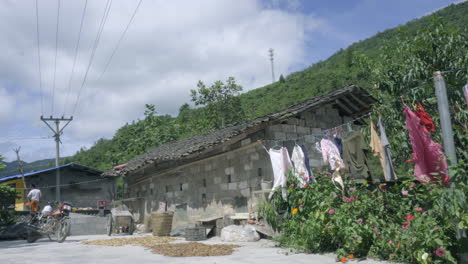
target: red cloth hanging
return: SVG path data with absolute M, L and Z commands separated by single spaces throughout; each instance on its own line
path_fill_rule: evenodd
M 415 104 L 415 109 L 414 114 L 420 118 L 420 124 L 424 126 L 424 131 L 427 133 L 434 132 L 435 130 L 435 126 L 433 121 L 430 115 L 425 111 L 424 107 L 420 104 Z
M 442 181 L 443 184 L 447 186 L 449 179 L 446 158 L 439 143 L 434 142 L 429 135 L 429 134 L 424 131 L 424 127 L 420 125 L 420 118 L 406 106 L 405 108 L 406 120 L 406 124 L 411 142 L 413 151 L 413 162 L 415 163 L 414 174 L 419 182 L 426 182 L 431 181 L 435 182 Z

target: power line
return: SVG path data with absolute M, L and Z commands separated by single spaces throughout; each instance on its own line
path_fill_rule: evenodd
M 93 47 L 88 65 L 82 82 L 78 93 L 77 99 L 74 106 L 72 113 L 72 115 L 75 113 L 81 94 L 83 88 L 86 82 L 89 71 L 90 68 L 93 61 L 96 50 L 100 40 L 101 35 L 109 13 L 112 4 L 112 0 L 107 0 L 106 6 L 101 21 Z
M 82 29 L 86 12 L 88 0 L 85 0 L 85 3 L 82 14 L 80 26 L 79 30 L 77 43 L 75 48 L 75 52 L 73 64 L 72 68 L 71 73 L 68 84 L 68 90 L 66 96 L 64 105 L 63 109 L 63 115 L 65 115 L 66 107 L 68 102 L 68 98 L 71 90 L 71 85 L 73 77 L 76 64 L 77 56 L 79 48 L 79 44 L 80 42 Z
M 58 49 L 58 38 L 59 24 L 60 6 L 60 0 L 58 0 L 57 13 L 56 26 L 55 45 L 55 51 L 54 70 L 53 80 L 52 99 L 52 110 L 51 112 L 53 115 L 54 111 L 54 100 L 55 90 L 56 72 L 57 55 Z
M 41 114 L 44 114 L 43 105 L 43 101 L 42 82 L 41 64 L 40 45 L 39 20 L 38 1 L 39 0 L 36 0 L 36 6 L 35 4 L 36 10 L 36 24 L 37 32 L 36 37 L 37 35 L 38 55 L 38 62 L 39 80 L 40 91 L 41 101 Z
M 29 140 L 44 139 L 48 139 L 52 137 L 48 136 L 41 136 L 39 137 L 8 137 L 0 138 L 0 142 L 14 141 L 25 140 Z
M 105 66 L 103 71 L 99 77 L 98 80 L 99 81 L 105 73 L 108 67 L 118 48 L 130 26 L 133 21 L 136 14 L 143 0 L 140 0 L 133 13 L 127 25 L 117 43 L 112 53 Z

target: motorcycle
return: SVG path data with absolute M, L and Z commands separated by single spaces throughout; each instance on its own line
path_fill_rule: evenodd
M 27 242 L 32 243 L 39 239 L 40 237 L 44 236 L 48 236 L 49 239 L 52 240 L 51 236 L 55 236 L 58 243 L 62 243 L 68 235 L 70 230 L 70 219 L 69 215 L 73 206 L 69 203 L 65 202 L 57 209 L 53 210 L 51 203 L 45 206 L 41 213 L 32 216 L 28 224 L 27 237 Z

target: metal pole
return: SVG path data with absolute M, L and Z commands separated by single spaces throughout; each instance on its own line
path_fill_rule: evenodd
M 64 129 L 73 119 L 73 117 L 68 118 L 64 118 L 63 116 L 60 118 L 53 118 L 51 115 L 50 118 L 45 118 L 42 116 L 39 118 L 53 131 L 56 143 L 56 194 L 56 198 L 57 202 L 61 202 L 60 187 L 60 171 L 58 167 L 59 165 L 59 159 L 60 155 L 59 150 L 60 136 L 62 133 Z M 56 125 L 56 126 L 55 130 L 47 121 L 54 121 Z M 67 122 L 60 130 L 60 121 L 67 121 Z
M 59 150 L 60 136 L 60 132 L 59 125 L 60 121 L 59 120 L 55 120 L 56 128 L 55 138 L 56 144 L 56 186 L 56 201 L 60 203 L 61 202 L 60 183 L 60 171 L 58 167 L 59 167 Z
M 271 47 L 269 50 L 271 64 L 272 72 L 272 83 L 276 82 L 275 81 L 274 68 L 274 51 Z
M 453 165 L 457 163 L 456 153 L 451 122 L 451 119 L 449 109 L 449 104 L 448 102 L 445 81 L 440 71 L 433 72 L 435 90 L 436 94 L 440 119 L 440 123 L 442 131 L 443 143 L 445 152 L 449 160 L 451 165 Z

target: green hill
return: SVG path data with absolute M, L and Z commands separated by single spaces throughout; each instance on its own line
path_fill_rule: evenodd
M 455 31 L 466 32 L 466 25 L 468 25 L 468 1 L 455 5 L 451 5 L 430 15 L 409 22 L 404 25 L 381 32 L 372 37 L 358 42 L 338 51 L 327 59 L 314 64 L 302 71 L 293 73 L 275 83 L 238 95 L 245 115 L 243 119 L 249 119 L 282 109 L 289 105 L 333 90 L 349 84 L 354 84 L 369 88 L 373 86 L 373 80 L 375 76 L 371 76 L 371 72 L 356 63 L 356 58 L 364 54 L 369 61 L 376 63 L 386 59 L 381 56 L 383 46 L 400 45 L 400 39 L 406 39 L 406 43 L 411 43 L 411 38 L 419 32 L 433 30 L 434 21 L 445 24 L 448 31 Z M 206 132 L 214 128 L 206 120 L 206 108 L 200 108 L 192 109 L 186 104 L 181 107 L 177 117 L 163 116 L 157 116 L 154 110 L 146 114 L 145 120 L 137 120 L 120 128 L 112 139 L 99 139 L 90 150 L 82 149 L 75 155 L 65 160 L 65 162 L 73 161 L 104 170 L 125 162 L 137 155 L 166 142 L 183 138 Z
M 23 161 L 23 167 L 24 173 L 25 173 L 42 170 L 47 168 L 54 167 L 55 165 L 55 159 L 43 159 L 45 160 L 40 160 L 28 163 Z M 2 162 L 7 166 L 2 170 L 0 170 L 0 178 L 13 175 L 19 174 L 18 164 L 17 160 L 12 162 Z

